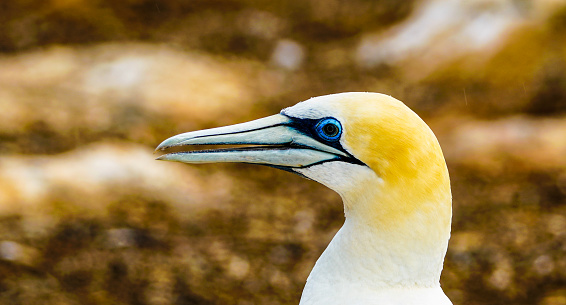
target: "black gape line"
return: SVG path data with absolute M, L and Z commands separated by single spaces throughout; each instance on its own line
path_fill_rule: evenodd
M 334 161 L 340 161 L 358 165 L 367 166 L 367 165 L 352 155 L 345 149 L 344 149 L 339 140 L 342 133 L 342 127 L 340 123 L 337 119 L 331 117 L 327 117 L 316 119 L 297 118 L 282 114 L 290 119 L 291 122 L 281 124 L 283 125 L 291 127 L 297 131 L 328 146 L 332 147 L 339 150 L 347 155 L 347 157 L 343 156 L 339 156 L 335 159 L 318 162 L 300 168 L 306 168 L 323 163 Z M 338 130 L 338 133 L 333 137 L 325 137 L 316 131 L 324 131 L 323 129 L 325 125 L 320 124 L 326 122 L 333 123 Z M 294 143 L 290 143 L 290 147 L 304 147 L 301 145 L 295 145 Z M 313 150 L 316 148 L 309 147 L 305 147 Z
M 293 173 L 308 179 L 309 178 L 293 170 L 296 169 L 306 168 L 328 162 L 339 161 L 362 166 L 368 166 L 352 155 L 341 145 L 340 140 L 343 130 L 340 122 L 336 119 L 332 117 L 327 117 L 316 119 L 297 118 L 282 114 L 290 120 L 288 121 L 243 131 L 238 131 L 216 134 L 213 136 L 236 134 L 259 130 L 267 129 L 279 126 L 286 126 L 292 128 L 297 132 L 314 140 L 343 152 L 346 156 L 334 154 L 334 158 L 318 162 L 303 166 L 293 166 L 275 165 L 263 163 L 243 162 L 244 163 L 267 166 L 279 169 Z M 214 145 L 222 145 L 226 144 L 239 145 L 261 145 L 263 146 L 234 148 L 229 150 L 223 149 L 212 149 L 180 152 L 167 154 L 167 155 L 201 153 L 208 153 L 232 151 L 261 150 L 270 150 L 277 146 L 280 149 L 295 149 L 300 148 L 314 150 L 327 153 L 329 152 L 310 146 L 296 143 L 291 140 L 292 142 L 269 145 L 265 145 L 261 141 L 257 143 L 244 141 L 240 142 L 214 143 Z M 205 138 L 212 135 L 201 135 L 193 138 Z M 193 144 L 196 145 L 207 145 L 205 144 Z

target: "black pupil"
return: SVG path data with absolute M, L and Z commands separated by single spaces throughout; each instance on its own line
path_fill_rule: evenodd
M 336 136 L 338 133 L 338 128 L 336 125 L 332 124 L 329 123 L 329 124 L 324 125 L 322 129 L 324 133 L 328 136 Z

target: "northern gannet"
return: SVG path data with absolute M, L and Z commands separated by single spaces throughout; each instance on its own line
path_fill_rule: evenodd
M 248 144 L 252 147 L 179 152 L 162 155 L 157 159 L 190 163 L 235 162 L 266 165 L 292 172 L 321 183 L 339 194 L 344 202 L 345 222 L 316 263 L 308 278 L 299 305 L 323 304 L 327 305 L 374 304 L 378 305 L 399 304 L 439 305 L 452 304 L 441 289 L 439 281 L 450 234 L 452 208 L 448 170 L 439 144 L 431 129 L 412 111 L 400 101 L 384 94 L 351 92 L 315 97 L 283 110 L 279 114 L 240 124 L 179 134 L 162 142 L 157 149 L 188 145 L 235 145 Z

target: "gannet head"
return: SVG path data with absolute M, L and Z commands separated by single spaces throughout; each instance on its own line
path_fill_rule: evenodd
M 409 214 L 417 212 L 441 211 L 450 214 L 451 197 L 448 173 L 442 152 L 436 138 L 430 129 L 417 115 L 401 102 L 389 96 L 376 93 L 343 93 L 313 98 L 282 111 L 282 115 L 305 120 L 312 120 L 323 127 L 317 132 L 321 140 L 351 155 L 351 159 L 345 159 L 334 162 L 323 162 L 314 166 L 294 169 L 295 171 L 323 184 L 339 193 L 344 200 L 346 216 L 361 214 L 363 220 L 372 223 L 379 222 L 393 227 Z M 325 129 L 328 125 L 331 130 L 339 130 L 334 139 L 325 139 Z M 445 217 L 445 222 L 438 225 L 449 227 L 450 217 Z M 364 200 L 363 196 L 372 196 L 371 200 Z
M 344 237 L 341 247 L 353 257 L 364 258 L 367 269 L 373 259 L 376 267 L 373 273 L 385 273 L 378 280 L 403 285 L 433 285 L 438 282 L 450 232 L 451 212 L 451 197 L 448 173 L 442 152 L 435 136 L 428 126 L 413 112 L 401 102 L 389 96 L 375 93 L 343 93 L 312 98 L 286 109 L 276 115 L 241 124 L 180 134 L 166 140 L 156 149 L 163 149 L 174 146 L 211 144 L 230 145 L 249 144 L 253 147 L 181 152 L 165 154 L 157 159 L 189 163 L 238 162 L 267 165 L 293 172 L 319 182 L 340 194 L 344 202 L 346 222 L 363 229 L 352 231 L 365 233 L 353 233 L 370 245 L 364 245 Z

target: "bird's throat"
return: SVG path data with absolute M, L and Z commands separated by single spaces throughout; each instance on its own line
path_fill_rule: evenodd
M 417 233 L 419 220 L 415 219 L 416 223 L 406 225 L 414 228 L 401 231 L 397 229 L 389 230 L 383 230 L 377 227 L 370 227 L 366 224 L 347 218 L 344 225 L 338 232 L 317 262 L 308 279 L 305 291 L 321 289 L 327 290 L 334 286 L 352 285 L 360 288 L 377 290 L 398 287 L 410 287 L 429 288 L 438 286 L 444 258 L 448 243 L 449 231 L 435 236 L 428 240 L 422 240 L 423 234 Z

